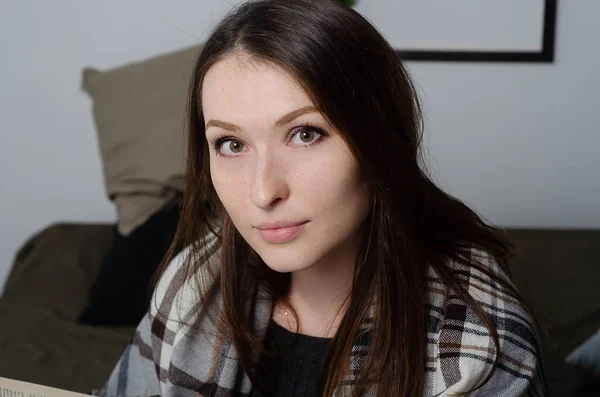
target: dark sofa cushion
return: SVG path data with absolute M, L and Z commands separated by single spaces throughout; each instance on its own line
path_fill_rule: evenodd
M 590 313 L 597 312 L 600 308 L 600 289 L 597 284 L 600 279 L 600 230 L 507 229 L 508 236 L 515 241 L 521 251 L 511 268 L 515 282 L 543 325 L 550 329 L 567 325 Z M 577 344 L 568 347 L 572 350 Z
M 600 289 L 597 284 L 600 279 L 600 230 L 507 229 L 508 235 L 517 245 L 520 251 L 511 266 L 513 279 L 538 320 L 545 333 L 546 339 L 543 346 L 545 361 L 546 377 L 551 397 L 600 395 L 600 389 L 594 384 L 589 382 L 589 376 L 576 367 L 564 361 L 567 355 L 596 331 L 600 325 Z
M 115 225 L 113 229 L 113 245 L 104 258 L 101 269 L 90 291 L 88 305 L 78 319 L 78 323 L 91 325 L 120 326 L 137 325 L 147 310 L 151 293 L 150 284 L 152 277 L 167 251 L 174 237 L 180 214 L 180 201 L 169 205 L 149 218 L 145 223 L 135 229 L 128 236 L 123 236 Z
M 40 384 L 81 393 L 86 393 L 101 386 L 109 376 L 135 331 L 134 327 L 99 327 L 74 324 L 72 319 L 66 318 L 52 309 L 25 302 L 19 302 L 2 298 L 0 304 L 0 376 L 12 379 Z
M 100 269 L 103 258 L 111 246 L 111 225 L 96 223 L 58 223 L 49 226 L 27 239 L 17 252 L 5 285 L 2 301 L 11 301 L 20 304 L 29 304 L 38 308 L 51 310 L 63 318 L 74 321 L 85 307 L 88 293 Z

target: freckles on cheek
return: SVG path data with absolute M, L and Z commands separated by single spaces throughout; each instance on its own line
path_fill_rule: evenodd
M 245 206 L 244 201 L 249 199 L 249 197 L 248 193 L 244 187 L 242 183 L 237 183 L 233 186 L 231 186 L 231 190 L 232 192 L 235 196 L 235 204 L 239 206 L 241 208 Z
M 211 173 L 212 177 L 213 185 L 221 201 L 228 212 L 242 208 L 244 204 L 243 202 L 247 194 L 242 176 L 235 173 L 232 173 L 220 171 L 219 172 Z

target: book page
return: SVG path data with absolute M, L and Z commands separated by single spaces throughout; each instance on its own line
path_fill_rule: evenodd
M 88 395 L 40 385 L 0 377 L 0 397 L 75 397 L 88 396 Z

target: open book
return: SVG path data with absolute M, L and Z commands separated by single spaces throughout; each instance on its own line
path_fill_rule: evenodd
M 89 395 L 49 387 L 26 382 L 18 381 L 0 377 L 0 397 L 76 397 L 87 396 Z

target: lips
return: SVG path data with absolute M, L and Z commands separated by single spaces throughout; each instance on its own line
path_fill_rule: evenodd
M 279 221 L 277 222 L 269 222 L 261 223 L 257 228 L 264 241 L 268 243 L 276 244 L 288 242 L 300 235 L 305 228 L 305 226 L 308 221 L 301 222 Z
M 308 222 L 306 221 L 275 221 L 273 222 L 264 222 L 258 225 L 257 228 L 261 230 L 274 229 L 292 227 Z

